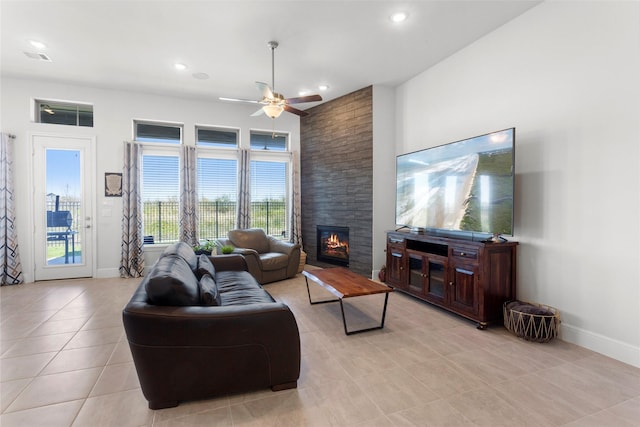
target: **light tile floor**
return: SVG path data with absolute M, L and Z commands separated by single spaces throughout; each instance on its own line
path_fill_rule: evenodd
M 122 326 L 121 311 L 138 284 L 140 279 L 85 279 L 44 282 L 0 288 L 1 311 L 0 396 L 2 427 L 29 426 L 324 426 L 640 426 L 640 370 L 558 339 L 544 344 L 527 342 L 514 337 L 500 325 L 479 332 L 473 323 L 396 292 L 390 295 L 385 329 L 345 337 L 338 304 L 309 305 L 304 279 L 300 274 L 294 279 L 266 285 L 266 289 L 277 299 L 288 303 L 294 312 L 301 332 L 302 364 L 298 388 L 275 393 L 268 390 L 180 404 L 177 408 L 150 411 L 140 389 Z M 369 326 L 379 320 L 383 297 L 379 295 L 348 300 L 346 313 L 352 327 Z M 320 299 L 330 295 L 311 283 L 312 298 Z

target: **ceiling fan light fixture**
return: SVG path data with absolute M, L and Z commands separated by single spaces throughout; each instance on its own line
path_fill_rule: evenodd
M 275 104 L 269 104 L 264 106 L 263 105 L 263 110 L 267 116 L 273 119 L 279 117 L 284 110 L 283 106 Z

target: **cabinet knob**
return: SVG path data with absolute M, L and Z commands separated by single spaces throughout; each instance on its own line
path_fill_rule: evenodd
M 449 283 L 450 286 L 453 286 L 454 284 L 451 280 Z
M 460 252 L 460 256 L 465 256 L 466 255 L 465 252 Z

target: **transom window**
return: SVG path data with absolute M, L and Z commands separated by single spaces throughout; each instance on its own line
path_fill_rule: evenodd
M 142 122 L 134 121 L 135 133 L 134 137 L 136 141 L 161 143 L 176 144 L 182 144 L 182 126 L 169 124 L 159 124 Z
M 199 146 L 222 148 L 229 148 L 238 149 L 238 130 L 228 130 L 216 129 L 200 127 L 196 127 L 196 144 Z
M 68 125 L 75 126 L 93 127 L 93 105 L 87 104 L 63 102 L 48 100 L 35 100 L 35 112 L 36 122 L 42 123 Z
M 250 135 L 250 142 L 251 150 L 287 151 L 287 135 L 285 134 L 273 132 L 266 132 L 252 131 Z

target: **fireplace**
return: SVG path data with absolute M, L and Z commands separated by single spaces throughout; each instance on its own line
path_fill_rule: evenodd
M 317 259 L 318 261 L 347 267 L 349 264 L 349 227 L 327 226 L 323 226 L 317 225 Z

